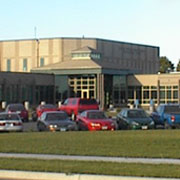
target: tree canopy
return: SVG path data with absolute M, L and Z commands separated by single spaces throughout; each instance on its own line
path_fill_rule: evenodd
M 162 56 L 161 58 L 160 56 L 160 67 L 159 71 L 162 73 L 166 73 L 170 72 L 174 70 L 174 65 L 166 56 Z
M 180 58 L 177 65 L 176 71 L 180 71 Z

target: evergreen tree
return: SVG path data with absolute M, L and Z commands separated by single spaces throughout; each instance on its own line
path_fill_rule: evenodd
M 165 56 L 161 57 L 160 58 L 160 70 L 158 70 L 162 73 L 166 73 L 174 70 L 174 64 Z
M 176 70 L 179 71 L 180 71 L 180 60 L 179 58 L 179 62 L 178 62 Z

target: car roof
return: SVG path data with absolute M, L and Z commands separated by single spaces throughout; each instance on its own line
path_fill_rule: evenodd
M 46 111 L 42 113 L 45 114 L 50 114 L 61 113 L 65 113 L 66 115 L 66 112 L 64 111 Z
M 144 109 L 138 108 L 124 108 L 121 110 L 125 110 L 129 111 L 133 110 L 140 111 L 144 111 Z
M 19 106 L 25 106 L 21 103 L 10 103 L 12 104 L 8 104 L 8 106 L 14 106 L 19 105 L 17 106 L 21 105 Z
M 85 112 L 88 112 L 86 113 L 91 112 L 104 112 L 101 110 L 85 110 Z

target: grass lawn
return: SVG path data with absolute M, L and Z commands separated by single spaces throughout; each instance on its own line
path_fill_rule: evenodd
M 46 172 L 54 172 L 71 173 L 92 174 L 114 175 L 129 176 L 161 177 L 176 178 L 180 178 L 180 166 L 176 165 L 160 165 L 142 164 L 138 164 L 133 163 L 131 164 L 125 163 L 121 163 L 99 162 L 95 162 L 73 161 L 66 161 L 52 160 L 54 161 L 46 160 L 37 160 L 29 159 L 1 158 L 0 165 L 0 169 L 21 170 L 35 171 Z
M 49 132 L 45 132 L 41 133 L 37 132 L 19 133 L 0 133 L 0 152 L 25 153 L 32 153 L 53 154 L 76 155 L 87 155 L 110 156 L 140 157 L 147 157 L 170 158 L 180 158 L 180 152 L 179 154 L 180 144 L 180 130 L 158 130 L 136 131 L 130 130 L 132 131 L 115 131 L 107 132 L 109 131 L 97 132 L 54 132 L 56 133 Z

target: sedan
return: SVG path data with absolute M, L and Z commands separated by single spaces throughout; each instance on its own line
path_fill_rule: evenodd
M 9 113 L 4 112 L 0 113 L 0 131 L 19 131 L 19 132 L 23 131 L 23 124 L 20 117 L 17 113 Z
M 28 119 L 28 112 L 25 108 L 23 104 L 19 103 L 13 103 L 15 104 L 10 104 L 7 106 L 5 111 L 9 113 L 14 112 L 16 112 L 18 115 L 19 113 L 19 115 L 22 120 L 22 121 L 26 121 L 27 123 Z
M 142 109 L 131 109 L 125 108 L 121 110 L 121 111 L 117 116 L 117 121 L 119 129 L 153 129 L 154 127 L 154 122 L 152 118 Z
M 41 104 L 35 109 L 37 110 L 32 113 L 32 117 L 33 121 L 35 121 L 39 118 L 37 117 L 40 117 L 43 112 L 48 111 L 57 111 L 58 110 L 56 106 L 52 104 Z
M 63 131 L 76 130 L 77 128 L 76 123 L 74 121 L 70 120 L 67 114 L 63 111 L 46 111 L 48 112 L 43 112 L 41 116 L 38 118 L 37 125 L 37 129 L 40 131 Z
M 116 122 L 115 122 L 110 118 L 107 117 L 103 111 L 97 110 L 86 110 L 77 116 L 77 120 L 78 129 L 81 130 L 87 130 L 91 131 L 102 130 L 115 130 L 116 128 Z

